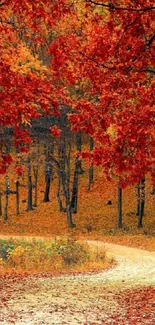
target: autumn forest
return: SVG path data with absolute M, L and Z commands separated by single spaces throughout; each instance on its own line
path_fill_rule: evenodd
M 123 324 L 127 325 L 146 324 L 153 325 L 155 320 L 153 311 L 154 297 L 153 267 L 155 259 L 155 109 L 154 101 L 155 76 L 155 4 L 153 0 L 58 0 L 25 0 L 0 0 L 0 9 L 0 158 L 0 299 L 3 311 L 0 323 L 5 324 L 73 324 Z M 106 271 L 104 287 L 106 297 L 104 303 L 101 291 L 102 285 L 95 282 L 93 291 L 91 284 L 79 279 L 77 286 L 69 277 L 67 298 L 72 307 L 62 304 L 62 299 L 66 294 L 59 281 L 59 275 L 70 274 L 97 274 Z M 45 304 L 39 299 L 39 294 L 44 295 L 45 288 L 41 281 L 45 275 L 47 288 L 52 285 L 51 275 L 57 278 L 52 291 L 58 296 L 59 312 L 53 309 L 49 315 Z M 32 309 L 28 300 L 29 312 L 20 313 L 15 292 L 28 292 L 30 283 L 39 291 Z M 85 306 L 86 296 L 82 296 L 89 289 L 100 304 L 94 306 L 94 315 L 90 308 L 92 302 L 88 302 L 81 312 L 80 299 Z M 129 265 L 133 266 L 134 282 L 130 284 Z M 115 279 L 115 269 L 122 265 L 120 278 Z M 45 308 L 46 319 L 42 316 L 38 316 L 38 308 Z M 112 291 L 113 307 L 107 305 Z M 136 308 L 131 312 L 132 306 L 139 304 L 138 313 Z M 127 260 L 121 260 L 119 256 L 128 256 Z M 127 271 L 127 281 L 124 277 L 123 269 Z M 15 291 L 9 292 L 13 282 Z M 149 283 L 146 279 L 146 273 L 150 274 Z M 15 305 L 11 305 L 11 299 L 16 300 Z M 69 308 L 68 313 L 64 315 L 65 308 Z M 46 295 L 51 298 L 49 288 Z M 138 256 L 143 256 L 143 264 Z M 111 279 L 107 272 L 112 272 Z M 146 303 L 144 296 L 149 297 Z M 117 303 L 120 308 L 117 312 Z M 108 287 L 107 281 L 111 281 Z

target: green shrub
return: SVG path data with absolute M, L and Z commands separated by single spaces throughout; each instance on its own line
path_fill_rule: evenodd
M 0 256 L 4 261 L 8 259 L 9 254 L 9 250 L 14 250 L 15 247 L 13 243 L 8 243 L 7 241 L 3 240 L 1 240 L 0 243 Z

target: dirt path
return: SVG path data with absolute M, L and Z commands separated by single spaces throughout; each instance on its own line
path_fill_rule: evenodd
M 151 319 L 140 322 L 138 319 L 134 322 L 120 318 L 119 322 L 112 316 L 117 314 L 118 310 L 122 318 L 125 310 L 119 305 L 117 297 L 126 289 L 147 286 L 155 287 L 155 252 L 151 252 L 133 248 L 96 241 L 87 241 L 89 245 L 98 250 L 105 248 L 108 255 L 115 258 L 117 264 L 112 269 L 106 270 L 97 274 L 74 275 L 62 276 L 56 278 L 48 277 L 29 277 L 17 282 L 7 282 L 1 290 L 1 296 L 6 297 L 5 303 L 2 304 L 0 323 L 5 325 L 13 323 L 19 325 L 29 324 L 30 325 L 37 325 L 44 324 L 49 325 L 64 324 L 77 325 L 118 324 L 116 325 L 145 324 L 153 325 L 155 322 L 155 314 L 152 314 Z

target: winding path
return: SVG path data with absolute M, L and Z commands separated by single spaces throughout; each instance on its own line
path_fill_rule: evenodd
M 23 279 L 17 283 L 12 284 L 12 292 L 6 306 L 3 306 L 1 313 L 0 323 L 5 325 L 12 324 L 22 325 L 26 324 L 31 325 L 39 325 L 43 324 L 50 325 L 61 325 L 65 324 L 72 325 L 88 325 L 117 324 L 114 319 L 108 317 L 117 312 L 118 308 L 122 308 L 118 304 L 117 296 L 125 289 L 134 288 L 141 286 L 155 286 L 155 252 L 151 252 L 119 245 L 111 244 L 98 241 L 87 241 L 87 243 L 99 251 L 105 247 L 107 255 L 115 259 L 117 263 L 113 268 L 96 274 L 75 275 L 71 275 L 49 278 L 32 277 Z M 155 323 L 155 313 L 150 323 L 144 323 L 150 325 Z M 142 324 L 138 322 L 130 323 L 124 321 L 124 324 Z M 7 288 L 2 290 L 3 295 L 6 289 L 6 297 L 8 293 Z

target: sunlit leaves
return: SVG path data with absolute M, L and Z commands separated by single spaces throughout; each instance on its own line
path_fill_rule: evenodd
M 61 85 L 69 87 L 75 113 L 69 117 L 73 125 L 73 130 L 81 130 L 92 135 L 97 145 L 93 152 L 94 156 L 94 163 L 99 164 L 99 161 L 106 175 L 110 169 L 119 177 L 123 187 L 127 183 L 135 183 L 145 175 L 154 166 L 154 152 L 153 148 L 154 138 L 152 131 L 154 123 L 154 114 L 152 109 L 153 89 L 153 52 L 154 36 L 152 21 L 155 11 L 151 9 L 143 11 L 144 5 L 144 0 L 139 4 L 134 4 L 131 2 L 122 1 L 121 6 L 115 1 L 113 1 L 113 11 L 110 5 L 104 5 L 87 1 L 84 12 L 88 19 L 83 21 L 83 17 L 79 18 L 80 4 L 76 4 L 69 16 L 74 18 L 75 29 L 72 28 L 72 22 L 65 30 L 61 30 L 61 36 L 57 35 L 52 46 L 52 66 L 55 72 L 55 77 L 61 80 Z M 119 6 L 128 9 L 122 10 L 114 10 Z M 80 80 L 85 80 L 85 88 L 84 88 Z M 148 1 L 147 5 L 151 7 L 151 3 Z M 77 25 L 75 22 L 75 15 L 77 19 Z M 70 50 L 68 43 L 72 45 Z M 79 30 L 79 23 L 82 24 Z

